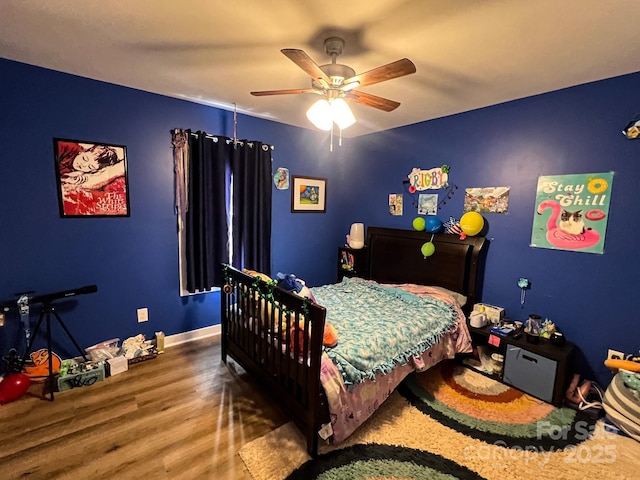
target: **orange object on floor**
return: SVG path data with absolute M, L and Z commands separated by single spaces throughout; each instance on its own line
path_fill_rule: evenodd
M 30 355 L 31 361 L 24 366 L 23 373 L 30 377 L 33 382 L 43 382 L 49 375 L 49 355 L 48 350 L 44 348 L 33 352 Z M 61 357 L 54 352 L 52 352 L 52 374 L 59 372 L 61 365 Z
M 640 372 L 640 363 L 629 360 L 613 359 L 608 359 L 604 362 L 606 367 L 616 372 L 621 369 L 633 372 Z

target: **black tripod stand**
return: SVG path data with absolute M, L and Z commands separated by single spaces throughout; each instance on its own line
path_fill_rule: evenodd
M 30 303 L 42 303 L 41 312 L 30 337 L 28 345 L 20 363 L 19 371 L 22 371 L 36 339 L 43 321 L 46 321 L 48 362 L 48 384 L 50 396 L 50 400 L 54 401 L 55 379 L 55 375 L 53 371 L 53 365 L 51 327 L 51 315 L 55 318 L 64 331 L 85 361 L 89 361 L 85 353 L 71 334 L 69 330 L 55 310 L 53 302 L 58 299 L 83 294 L 97 292 L 97 286 L 93 285 L 78 289 L 65 291 L 37 297 L 30 299 Z
M 29 356 L 34 342 L 39 332 L 43 320 L 46 320 L 47 340 L 48 364 L 48 376 L 47 378 L 50 396 L 50 400 L 54 401 L 55 379 L 55 375 L 53 369 L 53 365 L 51 327 L 51 316 L 53 315 L 85 361 L 88 361 L 86 355 L 74 338 L 56 311 L 52 302 L 43 303 L 41 312 L 35 326 L 28 345 L 21 362 L 20 367 L 21 371 L 24 367 L 26 361 Z

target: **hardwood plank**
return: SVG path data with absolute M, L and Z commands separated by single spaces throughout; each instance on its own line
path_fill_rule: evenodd
M 0 406 L 0 469 L 3 479 L 124 478 L 192 479 L 203 478 L 251 480 L 237 452 L 244 444 L 267 433 L 286 422 L 284 414 L 236 363 L 221 363 L 219 338 L 215 337 L 173 347 L 153 360 L 130 366 L 128 371 L 92 385 L 56 394 L 53 402 L 39 396 L 39 387 L 32 387 L 29 393 L 17 401 Z

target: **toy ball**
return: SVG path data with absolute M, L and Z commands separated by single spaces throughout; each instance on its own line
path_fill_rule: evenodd
M 434 254 L 435 250 L 435 245 L 431 242 L 427 242 L 423 244 L 421 248 L 421 252 L 425 258 L 430 256 Z
M 20 398 L 26 393 L 31 383 L 30 379 L 27 375 L 20 373 L 15 373 L 7 376 L 0 384 L 0 404 L 11 402 Z
M 428 217 L 425 223 L 425 227 L 427 232 L 432 233 L 437 233 L 443 228 L 443 224 L 442 222 L 438 217 L 434 216 L 429 216 L 431 217 Z
M 460 222 L 460 227 L 465 234 L 469 236 L 473 236 L 478 234 L 483 229 L 484 225 L 484 218 L 479 213 L 475 212 L 467 212 L 461 217 Z
M 426 223 L 424 218 L 420 217 L 416 217 L 413 221 L 413 228 L 417 231 L 421 231 L 425 230 L 425 225 Z

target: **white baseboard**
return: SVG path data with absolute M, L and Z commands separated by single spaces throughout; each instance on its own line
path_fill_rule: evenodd
M 221 335 L 221 325 L 215 325 L 172 335 L 165 337 L 165 348 L 181 344 L 214 336 L 218 336 Z

